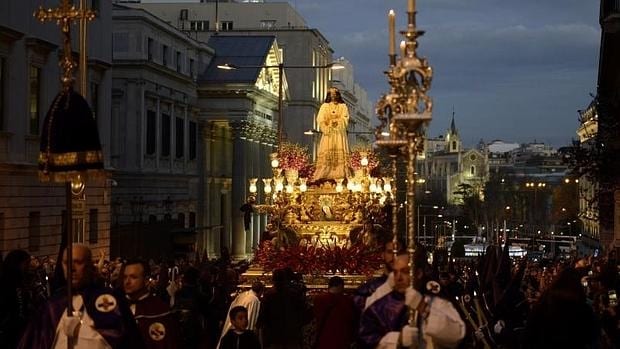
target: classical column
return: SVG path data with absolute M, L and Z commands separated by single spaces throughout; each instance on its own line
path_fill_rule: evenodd
M 223 227 L 219 231 L 220 249 L 224 246 L 231 252 L 234 248 L 234 234 L 231 228 L 234 228 L 233 223 L 234 221 L 232 215 L 235 213 L 231 211 L 233 201 L 231 195 L 230 185 L 226 182 L 222 182 L 220 185 L 220 193 L 219 198 L 221 219 Z M 237 207 L 236 211 L 240 212 Z
M 232 193 L 231 202 L 232 234 L 232 247 L 231 252 L 232 258 L 237 260 L 244 259 L 246 255 L 246 242 L 243 217 L 243 212 L 240 211 L 240 207 L 246 202 L 246 164 L 247 144 L 245 135 L 246 131 L 246 123 L 241 121 L 234 121 L 230 123 L 232 133 L 233 145 L 232 170 Z
M 207 204 L 211 202 L 211 181 L 209 171 L 212 165 L 210 160 L 211 150 L 211 132 L 210 125 L 202 122 L 197 122 L 197 152 L 199 184 L 199 192 L 196 211 L 197 215 L 196 219 L 197 227 L 199 227 L 199 238 L 200 240 L 199 247 L 200 254 L 207 248 L 211 257 L 212 247 L 209 240 L 209 232 L 204 228 L 211 225 L 211 218 L 209 213 L 210 209 Z
M 248 139 L 247 144 L 249 148 L 249 154 L 246 165 L 248 170 L 247 177 L 250 178 L 257 178 L 260 176 L 257 167 L 259 163 L 260 159 L 258 158 L 257 147 L 257 143 L 256 134 L 252 139 Z M 246 254 L 252 254 L 254 246 L 254 237 L 257 233 L 257 228 L 258 218 L 256 214 L 252 213 L 251 216 L 251 220 L 249 230 L 246 231 Z M 255 195 L 258 200 L 259 197 L 258 190 Z M 246 181 L 246 187 L 249 183 Z M 260 186 L 257 182 L 257 185 L 260 189 Z

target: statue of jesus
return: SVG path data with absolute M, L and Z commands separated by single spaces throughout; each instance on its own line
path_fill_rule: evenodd
M 314 181 L 326 179 L 343 179 L 351 176 L 351 172 L 348 166 L 349 147 L 348 144 L 347 129 L 349 118 L 349 114 L 348 109 L 341 96 L 340 92 L 337 88 L 333 87 L 329 89 L 324 103 L 321 106 L 317 116 L 317 123 L 321 136 L 317 153 L 316 169 L 313 178 Z

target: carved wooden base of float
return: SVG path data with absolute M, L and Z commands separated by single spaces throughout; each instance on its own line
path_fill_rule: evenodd
M 370 276 L 354 274 L 354 275 L 337 273 L 332 274 L 314 275 L 303 275 L 303 280 L 310 293 L 315 293 L 327 289 L 329 279 L 334 276 L 340 276 L 344 281 L 346 290 L 353 290 L 357 288 L 366 281 L 373 277 L 381 275 L 381 271 L 377 271 L 374 275 Z M 243 289 L 250 288 L 255 281 L 260 281 L 268 287 L 272 286 L 272 272 L 265 272 L 259 267 L 255 266 L 251 266 L 245 273 L 241 275 L 239 287 Z

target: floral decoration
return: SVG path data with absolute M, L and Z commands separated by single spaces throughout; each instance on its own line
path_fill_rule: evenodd
M 295 143 L 286 142 L 282 142 L 279 147 L 278 154 L 278 158 L 280 166 L 283 170 L 302 170 L 308 166 L 309 159 L 308 152 L 307 148 Z
M 357 146 L 352 148 L 349 158 L 349 166 L 354 170 L 358 170 L 362 169 L 361 161 L 362 159 L 362 153 L 366 153 L 366 157 L 368 160 L 368 164 L 367 168 L 370 172 L 379 165 L 379 160 L 377 156 L 374 151 L 370 148 L 366 146 Z
M 298 244 L 283 246 L 276 246 L 270 241 L 264 241 L 255 252 L 255 262 L 262 267 L 264 271 L 271 271 L 282 268 L 289 267 L 295 272 L 314 275 L 335 273 L 371 275 L 382 266 L 382 258 L 379 250 L 364 245 L 340 246 L 336 245 Z

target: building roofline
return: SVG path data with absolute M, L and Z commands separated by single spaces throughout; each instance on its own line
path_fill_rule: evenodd
M 169 32 L 174 35 L 179 39 L 186 41 L 196 48 L 199 48 L 213 55 L 215 54 L 215 50 L 209 46 L 204 42 L 193 39 L 192 37 L 156 16 L 151 13 L 147 10 L 142 8 L 138 8 L 114 4 L 112 16 L 112 20 L 140 20 L 155 27 Z

